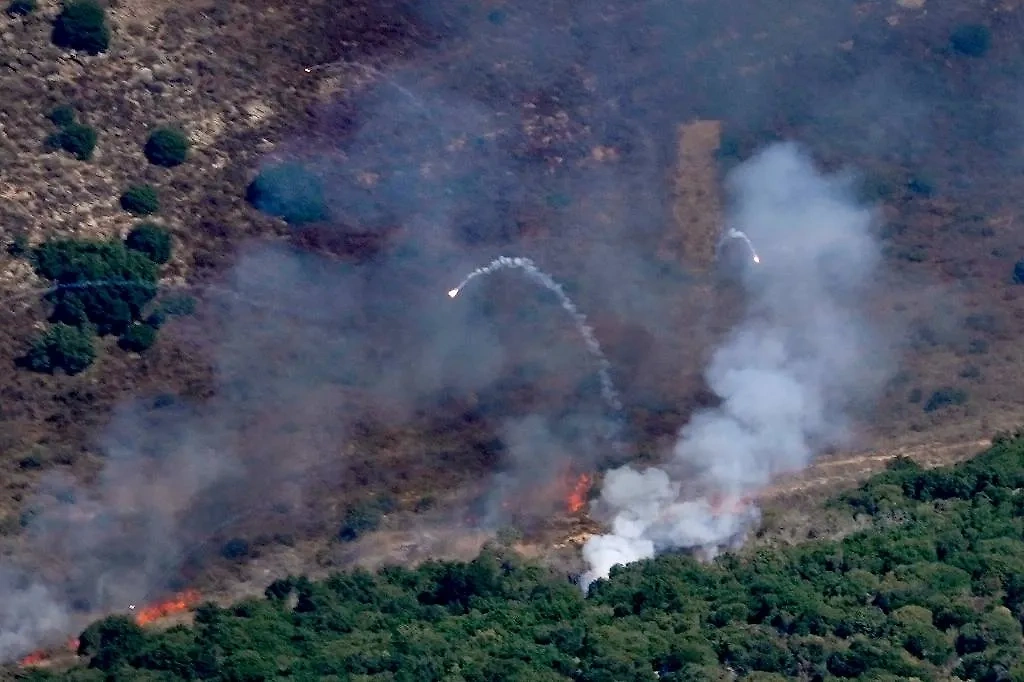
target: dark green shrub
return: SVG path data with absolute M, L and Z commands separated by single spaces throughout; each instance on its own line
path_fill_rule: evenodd
M 86 161 L 91 159 L 97 142 L 97 132 L 91 127 L 83 124 L 71 123 L 62 130 L 47 139 L 47 147 L 62 149 L 74 155 L 78 160 Z
M 150 215 L 156 213 L 160 208 L 158 195 L 156 189 L 149 185 L 132 185 L 124 192 L 120 198 L 120 204 L 123 209 L 135 215 Z
M 137 353 L 141 353 L 147 350 L 154 345 L 157 337 L 157 329 L 149 324 L 137 323 L 130 326 L 121 336 L 118 340 L 118 345 L 125 351 Z
M 1024 259 L 1023 259 L 1016 262 L 1013 268 L 1012 278 L 1014 283 L 1019 284 L 1024 284 Z
M 91 328 L 87 326 L 78 327 L 57 323 L 32 343 L 29 350 L 23 360 L 24 366 L 33 371 L 51 373 L 60 370 L 70 375 L 78 374 L 91 365 L 95 358 L 94 336 Z
M 92 55 L 98 54 L 108 49 L 110 34 L 106 19 L 106 10 L 94 0 L 69 0 L 55 22 L 52 34 L 52 43 L 62 48 L 80 50 Z
M 379 505 L 373 501 L 356 504 L 348 509 L 339 532 L 339 537 L 342 541 L 351 542 L 367 532 L 371 532 L 379 526 L 383 515 Z
M 945 387 L 934 391 L 923 408 L 925 412 L 932 412 L 947 406 L 955 406 L 964 404 L 967 400 L 967 394 L 963 390 L 950 387 Z
M 151 164 L 167 167 L 173 167 L 181 164 L 186 160 L 189 149 L 189 143 L 185 134 L 179 130 L 165 127 L 156 129 L 151 132 L 144 147 L 144 154 Z
M 104 242 L 69 240 L 50 240 L 33 251 L 33 262 L 37 275 L 56 281 L 58 286 L 46 295 L 55 305 L 53 321 L 79 325 L 89 322 L 96 325 L 99 334 L 120 333 L 126 330 L 131 322 L 140 318 L 144 308 L 157 294 L 157 266 L 148 258 L 139 252 L 127 249 L 122 242 Z
M 52 123 L 60 128 L 66 127 L 76 122 L 76 111 L 71 105 L 59 105 L 50 111 L 46 116 Z
M 234 538 L 225 543 L 220 552 L 224 558 L 231 560 L 235 560 L 243 558 L 250 554 L 250 546 L 249 542 L 242 538 Z
M 170 259 L 172 252 L 172 239 L 170 233 L 159 225 L 149 222 L 142 222 L 130 231 L 125 242 L 127 248 L 141 253 L 157 264 L 164 264 Z
M 11 16 L 25 16 L 33 12 L 37 9 L 37 5 L 36 0 L 12 0 L 8 6 L 6 11 Z
M 23 233 L 19 233 L 14 236 L 7 248 L 8 254 L 15 258 L 24 256 L 30 252 L 28 237 Z
M 991 32 L 986 26 L 978 24 L 968 24 L 957 27 L 950 35 L 949 43 L 952 50 L 960 54 L 973 57 L 980 57 L 987 53 L 991 44 Z
M 325 221 L 328 216 L 323 187 L 319 177 L 299 163 L 287 162 L 264 168 L 248 187 L 246 193 L 246 200 L 257 209 L 268 214 L 281 218 L 290 224 L 297 225 Z
M 167 317 L 180 316 L 187 316 L 195 314 L 196 303 L 195 298 L 191 296 L 182 294 L 170 296 L 160 302 L 159 312 Z

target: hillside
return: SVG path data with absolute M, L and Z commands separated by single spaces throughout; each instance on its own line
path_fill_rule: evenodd
M 34 672 L 28 680 L 176 679 L 503 680 L 565 680 L 623 682 L 646 680 L 840 680 L 977 680 L 1018 679 L 1024 672 L 1021 621 L 1024 617 L 1024 548 L 1020 492 L 1024 483 L 1024 437 L 999 436 L 992 448 L 965 464 L 924 471 L 905 458 L 893 461 L 886 472 L 829 503 L 861 528 L 844 536 L 722 556 L 708 565 L 678 554 L 619 568 L 583 596 L 578 586 L 496 545 L 469 563 L 428 562 L 417 568 L 392 567 L 376 572 L 339 573 L 320 583 L 294 577 L 272 583 L 263 599 L 250 599 L 222 609 L 211 604 L 198 607 L 193 624 L 147 631 L 121 615 L 92 624 L 81 634 L 78 652 L 88 666 L 59 673 Z
M 274 662 L 238 654 L 253 666 L 291 666 L 298 653 L 391 644 L 404 617 L 432 639 L 499 618 L 417 601 L 450 569 L 409 567 L 430 559 L 467 560 L 498 535 L 540 564 L 579 574 L 581 542 L 614 525 L 596 510 L 608 470 L 671 463 L 686 424 L 746 390 L 748 409 L 797 405 L 802 414 L 773 414 L 756 438 L 720 438 L 674 475 L 687 502 L 731 494 L 766 505 L 758 548 L 846 530 L 837 507 L 819 516 L 819 500 L 906 455 L 929 466 L 962 460 L 980 436 L 1024 422 L 1021 197 L 1024 159 L 1018 101 L 1024 5 L 1016 1 L 869 0 L 853 3 L 666 0 L 306 2 L 14 0 L 0 20 L 0 296 L 0 592 L 0 659 L 50 645 L 86 621 L 194 593 L 229 604 L 287 573 L 315 577 L 354 566 L 407 565 L 372 579 L 373 600 L 392 593 L 409 611 L 370 618 L 320 584 L 315 594 L 358 622 L 366 646 L 310 633 L 305 643 L 273 644 Z M 552 674 L 627 675 L 608 656 L 674 675 L 655 634 L 619 639 L 612 586 L 652 569 L 703 613 L 717 612 L 728 589 L 754 590 L 751 565 L 702 567 L 674 556 L 623 572 L 587 602 L 531 564 L 504 573 L 481 559 L 490 601 L 546 590 L 580 627 L 607 628 L 613 643 L 586 650 L 516 631 L 503 650 L 549 648 Z M 779 383 L 747 381 L 731 393 L 711 384 L 711 360 L 752 320 L 760 338 L 781 339 L 785 369 L 815 389 L 784 401 Z M 820 661 L 751 605 L 746 626 L 767 638 L 784 675 L 856 656 L 839 653 L 853 636 L 822 614 Z M 777 141 L 796 142 L 814 168 L 806 174 L 763 172 L 744 190 L 735 179 Z M 656 626 L 691 633 L 700 664 L 751 667 L 722 653 L 725 628 L 667 617 Z M 943 677 L 960 663 L 899 652 L 904 630 L 887 620 L 891 674 Z M 530 257 L 548 278 L 507 272 L 478 279 L 456 298 L 444 293 L 499 255 Z M 857 216 L 855 235 L 874 260 L 823 244 L 838 216 Z M 759 273 L 721 238 L 739 219 L 765 257 Z M 312 625 L 262 601 L 247 607 L 277 633 Z M 767 187 L 796 197 L 743 213 L 744 203 Z M 696 480 L 701 466 L 743 479 L 737 490 Z M 980 592 L 969 600 L 981 629 L 1000 595 Z M 955 647 L 963 624 L 941 621 L 926 635 Z M 740 440 L 751 456 L 733 467 L 713 465 Z M 681 570 L 714 586 L 697 595 L 671 575 Z M 791 577 L 799 550 L 781 550 L 774 569 Z M 550 626 L 525 600 L 521 628 Z M 397 676 L 401 661 L 390 647 L 375 662 Z M 176 632 L 162 646 L 193 650 L 192 634 Z M 751 344 L 744 369 L 761 370 L 763 346 Z M 820 603 L 845 609 L 847 596 L 829 593 Z M 907 498 L 895 516 L 925 514 Z M 968 512 L 947 501 L 941 519 Z

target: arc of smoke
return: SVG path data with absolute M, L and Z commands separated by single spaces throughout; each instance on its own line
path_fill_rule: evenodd
M 487 265 L 476 269 L 467 275 L 455 288 L 448 291 L 449 297 L 453 299 L 473 280 L 503 269 L 517 269 L 526 273 L 528 277 L 556 295 L 562 308 L 569 314 L 582 338 L 589 353 L 597 363 L 602 397 L 614 416 L 616 421 L 612 438 L 613 446 L 617 454 L 622 454 L 621 426 L 624 419 L 622 402 L 611 375 L 611 365 L 586 317 L 565 292 L 561 285 L 528 258 L 500 256 Z
M 730 239 L 738 239 L 744 242 L 750 252 L 753 263 L 760 263 L 760 258 L 754 247 L 753 243 L 745 233 L 735 228 L 730 228 L 719 243 L 719 250 L 724 243 L 724 242 Z

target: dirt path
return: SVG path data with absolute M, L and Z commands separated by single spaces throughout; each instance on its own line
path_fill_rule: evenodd
M 898 457 L 907 457 L 928 468 L 950 464 L 968 459 L 991 445 L 991 439 L 974 439 L 950 443 L 934 442 L 904 446 L 885 451 L 875 451 L 853 456 L 840 456 L 819 461 L 803 472 L 786 478 L 764 490 L 758 497 L 765 501 L 788 497 L 795 494 L 818 491 L 827 493 L 839 488 L 852 486 L 884 468 L 888 462 Z
M 675 229 L 669 229 L 662 242 L 659 255 L 662 259 L 683 262 L 689 267 L 702 272 L 709 270 L 714 261 L 716 243 L 721 223 L 721 205 L 716 154 L 720 144 L 721 122 L 712 120 L 701 120 L 679 126 L 677 173 L 675 180 L 673 213 L 675 220 Z

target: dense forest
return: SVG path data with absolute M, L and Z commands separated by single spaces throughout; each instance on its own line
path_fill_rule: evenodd
M 754 680 L 1024 680 L 1024 494 L 1024 437 L 997 436 L 991 449 L 963 465 L 927 471 L 903 459 L 853 492 L 829 502 L 860 521 L 860 529 L 843 537 L 725 555 L 709 565 L 679 554 L 618 568 L 608 580 L 595 583 L 586 599 L 576 584 L 499 548 L 485 550 L 473 563 L 430 563 L 418 567 L 338 574 L 320 583 L 294 577 L 271 584 L 264 598 L 245 601 L 225 609 L 208 603 L 197 610 L 194 625 L 147 632 L 120 615 L 90 625 L 79 638 L 86 666 L 61 673 L 32 671 L 32 680 L 366 680 L 480 682 L 495 680 L 609 682 L 749 679 Z

